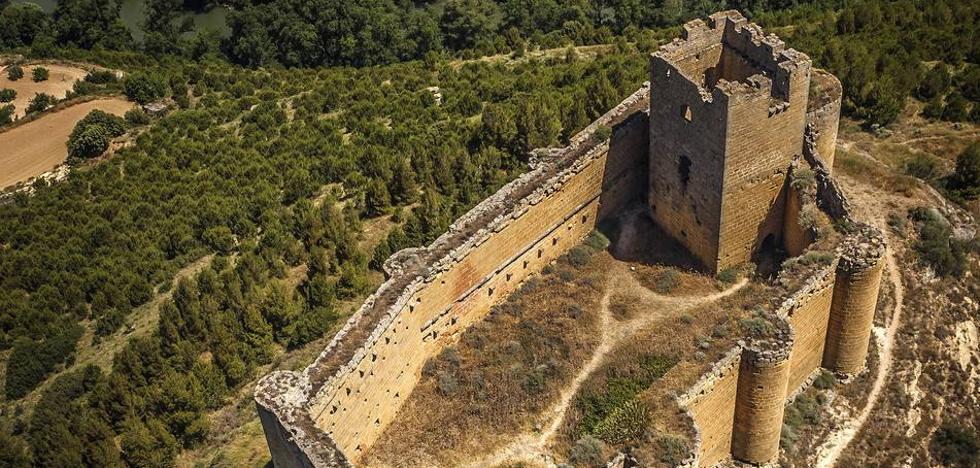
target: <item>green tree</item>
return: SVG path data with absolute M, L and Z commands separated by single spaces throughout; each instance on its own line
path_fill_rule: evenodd
M 0 106 L 0 125 L 5 125 L 13 122 L 13 117 L 15 110 L 15 105 L 10 104 Z
M 39 5 L 28 2 L 4 7 L 0 6 L 0 45 L 11 48 L 29 46 L 34 43 L 35 39 L 43 34 L 49 33 L 49 17 Z
M 942 120 L 957 122 L 966 122 L 969 118 L 969 102 L 961 94 L 954 92 L 948 96 L 941 116 Z
M 12 468 L 28 468 L 32 466 L 27 444 L 21 439 L 0 428 L 0 466 Z
M 13 101 L 17 97 L 17 93 L 14 89 L 5 88 L 0 90 L 0 103 L 5 103 Z
M 22 67 L 18 65 L 12 65 L 6 68 L 6 70 L 8 79 L 12 81 L 16 81 L 24 77 L 24 73 Z
M 47 81 L 49 78 L 49 69 L 42 67 L 35 67 L 32 72 L 32 78 L 34 82 L 38 82 Z
M 488 39 L 490 35 L 496 32 L 499 26 L 501 18 L 499 9 L 494 2 L 486 0 L 450 0 L 446 5 L 440 21 L 440 26 L 443 32 L 446 44 L 455 49 L 462 49 L 471 48 L 481 40 Z
M 385 213 L 391 206 L 391 198 L 389 194 L 388 188 L 384 181 L 379 178 L 374 178 L 368 185 L 365 195 L 365 207 L 367 216 L 372 217 L 379 216 Z
M 980 198 L 980 143 L 973 143 L 957 156 L 955 169 L 949 180 L 949 185 L 956 196 L 965 200 L 975 200 Z
M 917 91 L 917 95 L 924 100 L 930 100 L 934 98 L 943 96 L 949 88 L 952 82 L 952 78 L 945 64 L 939 63 L 927 72 Z
M 122 22 L 120 16 L 122 0 L 59 0 L 52 14 L 56 40 L 58 44 L 90 49 L 98 45 L 111 49 L 119 50 L 127 47 L 132 43 L 132 38 L 126 27 Z
M 131 100 L 140 104 L 146 104 L 158 100 L 165 96 L 167 89 L 166 81 L 159 74 L 150 72 L 151 73 L 135 73 L 127 77 L 124 81 L 124 94 Z
M 174 465 L 173 459 L 179 450 L 179 446 L 176 440 L 159 420 L 153 419 L 148 420 L 145 424 L 135 419 L 127 422 L 125 430 L 122 435 L 121 446 L 124 459 L 132 466 L 151 467 L 169 467 Z
M 110 142 L 110 138 L 104 127 L 96 125 L 84 127 L 77 133 L 73 131 L 73 136 L 68 142 L 69 155 L 76 158 L 90 158 L 98 156 L 104 153 L 108 148 Z
M 45 93 L 37 93 L 29 102 L 26 112 L 29 114 L 42 112 L 56 103 L 57 99 L 52 96 Z

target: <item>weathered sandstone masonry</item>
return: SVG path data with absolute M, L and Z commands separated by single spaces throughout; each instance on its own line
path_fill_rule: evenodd
M 787 171 L 793 158 L 802 154 L 812 64 L 807 56 L 789 48 L 774 35 L 765 36 L 760 28 L 735 11 L 711 14 L 709 25 L 698 19 L 685 25 L 683 37 L 664 46 L 651 57 L 650 203 L 655 221 L 690 250 L 708 270 L 717 271 L 748 262 L 760 248 L 778 246 L 782 236 Z
M 491 306 L 515 290 L 523 280 L 580 242 L 606 214 L 616 214 L 630 199 L 643 197 L 646 173 L 648 87 L 642 88 L 575 137 L 567 148 L 535 151 L 532 171 L 515 180 L 470 211 L 429 247 L 399 252 L 385 263 L 389 278 L 346 325 L 314 363 L 301 373 L 276 372 L 263 379 L 256 390 L 257 404 L 275 464 L 279 467 L 310 466 L 346 466 L 355 463 L 389 423 L 418 381 L 423 363 L 453 341 L 458 333 L 484 316 Z M 612 136 L 605 142 L 595 137 L 598 127 L 612 127 Z
M 807 385 L 821 365 L 838 373 L 856 373 L 863 367 L 877 298 L 884 244 L 879 232 L 855 222 L 822 154 L 833 154 L 840 106 L 840 84 L 831 75 L 811 71 L 810 60 L 731 11 L 686 24 L 684 38 L 667 45 L 651 57 L 651 81 L 573 138 L 567 147 L 535 150 L 530 170 L 472 209 L 428 247 L 402 250 L 384 262 L 387 279 L 349 320 L 312 364 L 300 372 L 277 371 L 260 380 L 254 396 L 275 466 L 279 468 L 353 466 L 392 421 L 420 379 L 421 367 L 532 275 L 577 244 L 605 218 L 614 216 L 633 200 L 647 200 L 652 218 L 679 240 L 712 271 L 743 264 L 762 248 L 783 246 L 792 255 L 805 254 L 819 234 L 802 220 L 814 209 L 847 226 L 860 226 L 848 234 L 833 259 L 809 271 L 802 285 L 773 300 L 768 316 L 776 332 L 739 343 L 678 400 L 695 433 L 694 448 L 684 466 L 709 466 L 730 457 L 755 464 L 770 462 L 777 454 L 785 403 Z M 812 171 L 812 184 L 794 190 L 789 178 L 796 171 Z M 603 141 L 599 127 L 611 127 L 611 136 Z

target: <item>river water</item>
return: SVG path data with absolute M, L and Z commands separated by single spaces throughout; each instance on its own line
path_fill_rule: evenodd
M 191 17 L 194 22 L 194 32 L 206 29 L 215 30 L 226 36 L 228 32 L 226 21 L 228 9 L 220 6 L 203 13 L 185 13 L 181 20 L 185 17 Z M 123 22 L 127 27 L 136 41 L 142 41 L 144 34 L 141 25 L 145 11 L 145 0 L 123 0 L 120 16 Z M 39 5 L 47 12 L 53 11 L 58 0 L 13 0 L 13 3 L 34 3 Z

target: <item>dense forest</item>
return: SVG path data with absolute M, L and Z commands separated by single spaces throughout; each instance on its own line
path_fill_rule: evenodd
M 210 1 L 147 0 L 144 41 L 137 43 L 119 20 L 119 0 L 61 0 L 51 14 L 34 5 L 0 0 L 0 50 L 33 57 L 84 60 L 127 71 L 123 83 L 87 83 L 80 92 L 114 88 L 143 103 L 169 95 L 178 109 L 144 127 L 134 143 L 104 163 L 77 170 L 62 184 L 36 184 L 34 195 L 16 194 L 0 204 L 0 352 L 8 353 L 3 382 L 3 397 L 10 402 L 35 392 L 33 411 L 0 414 L 0 466 L 168 466 L 181 449 L 198 446 L 209 434 L 206 413 L 221 406 L 275 356 L 321 337 L 368 293 L 382 261 L 399 248 L 429 243 L 456 217 L 525 169 L 528 149 L 560 143 L 632 91 L 646 78 L 646 52 L 677 32 L 679 22 L 723 8 L 739 8 L 841 77 L 845 87 L 845 112 L 876 127 L 892 123 L 910 96 L 926 102 L 927 118 L 980 121 L 979 6 L 970 0 L 826 1 L 741 1 L 457 0 L 421 2 L 317 0 L 231 1 L 227 37 L 205 31 L 189 35 L 177 12 L 214 7 Z M 99 340 L 126 327 L 130 316 L 155 296 L 169 291 L 156 332 L 128 340 L 108 371 L 92 366 L 65 372 L 87 330 Z M 361 228 L 381 215 L 390 215 L 394 226 L 376 246 L 365 244 Z M 466 60 L 497 53 L 520 59 L 534 49 L 555 49 L 544 57 L 511 62 Z M 207 268 L 188 279 L 172 282 L 178 269 L 214 254 Z M 581 57 L 570 45 L 610 43 L 594 57 Z

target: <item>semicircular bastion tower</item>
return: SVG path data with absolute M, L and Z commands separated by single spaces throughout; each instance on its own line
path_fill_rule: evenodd
M 677 400 L 693 426 L 694 449 L 683 466 L 711 466 L 728 459 L 763 465 L 776 459 L 785 405 L 824 368 L 843 375 L 863 370 L 879 291 L 885 247 L 882 233 L 851 218 L 848 203 L 831 174 L 841 99 L 840 81 L 812 67 L 810 59 L 731 10 L 685 24 L 683 35 L 651 55 L 650 82 L 573 137 L 566 147 L 534 150 L 530 170 L 473 208 L 429 246 L 398 252 L 385 262 L 386 280 L 351 317 L 310 366 L 300 371 L 276 371 L 260 380 L 254 398 L 276 468 L 353 467 L 390 424 L 418 382 L 425 362 L 453 343 L 464 329 L 481 320 L 526 279 L 575 246 L 604 220 L 613 218 L 629 204 L 647 204 L 651 218 L 713 272 L 748 263 L 762 250 L 783 247 L 792 257 L 805 253 L 818 235 L 802 214 L 817 209 L 838 225 L 849 226 L 830 262 L 813 266 L 803 283 L 768 302 L 780 305 L 769 312 L 778 332 L 770 337 L 741 341 Z M 796 174 L 812 174 L 813 187 L 792 183 Z

